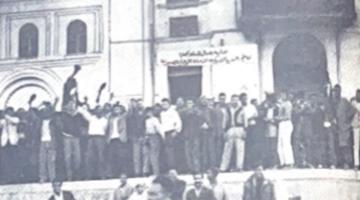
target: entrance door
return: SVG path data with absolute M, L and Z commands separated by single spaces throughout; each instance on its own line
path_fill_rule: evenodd
M 202 86 L 201 81 L 202 83 L 202 67 L 169 67 L 168 74 L 169 81 L 170 97 L 172 102 L 175 103 L 175 102 L 178 97 L 182 97 L 186 99 L 195 99 L 199 98 L 202 92 L 201 90 Z
M 324 46 L 318 39 L 311 35 L 303 34 L 294 34 L 284 39 L 276 48 L 273 55 L 274 77 L 275 92 L 286 91 L 294 93 L 302 91 L 306 94 L 324 91 L 323 90 L 329 81 L 327 69 L 326 54 Z

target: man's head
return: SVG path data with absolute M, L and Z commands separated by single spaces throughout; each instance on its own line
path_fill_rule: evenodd
M 253 106 L 258 107 L 259 105 L 259 103 L 257 99 L 252 99 L 250 102 Z
M 45 102 L 43 103 L 43 107 L 40 111 L 42 117 L 46 119 L 50 119 L 54 112 L 54 110 L 51 104 L 47 102 Z
M 203 97 L 200 97 L 199 102 L 200 106 L 206 107 L 207 105 L 208 107 L 208 100 L 205 96 L 201 96 Z
M 62 191 L 62 182 L 60 181 L 56 181 L 52 182 L 53 193 L 57 195 L 60 195 Z
M 255 178 L 259 180 L 264 180 L 263 167 L 262 166 L 258 166 L 255 171 L 254 174 Z
M 233 107 L 238 107 L 239 103 L 239 97 L 237 95 L 233 95 L 232 94 L 231 99 L 230 105 Z
M 287 92 L 283 91 L 281 92 L 280 92 L 278 96 L 278 100 L 283 101 L 287 101 L 288 100 L 288 96 Z
M 210 168 L 207 172 L 207 177 L 210 183 L 213 182 L 215 182 L 219 173 L 219 170 L 218 169 L 213 167 L 214 168 Z
M 196 174 L 193 176 L 194 180 L 194 187 L 197 189 L 201 189 L 203 185 L 203 175 L 201 174 Z
M 103 111 L 102 111 L 105 115 L 111 113 L 112 111 L 112 105 L 109 103 L 105 103 L 103 107 Z
M 172 181 L 173 181 L 177 180 L 178 174 L 176 170 L 172 169 L 170 171 L 169 169 L 168 176 Z
M 135 187 L 135 189 L 136 193 L 140 194 L 144 194 L 143 193 L 145 190 L 145 185 L 141 184 L 137 184 Z
M 220 93 L 218 97 L 218 100 L 220 104 L 226 104 L 226 94 L 224 93 Z
M 360 89 L 357 89 L 356 92 L 356 97 L 355 97 L 357 102 L 360 102 Z
M 179 96 L 176 100 L 176 106 L 179 108 L 181 108 L 185 106 L 185 102 L 184 98 L 180 97 Z
M 213 98 L 208 98 L 210 99 L 207 99 L 209 109 L 210 108 L 214 108 L 215 106 L 215 99 Z
M 163 98 L 161 102 L 162 102 L 161 106 L 162 104 L 162 109 L 164 110 L 168 110 L 170 108 L 171 104 L 170 105 L 170 100 L 166 98 L 164 98 L 164 100 Z
M 190 109 L 194 108 L 194 101 L 190 99 L 189 98 L 186 102 L 186 108 Z
M 159 175 L 161 176 L 157 176 L 153 181 L 148 191 L 148 200 L 170 200 L 173 190 L 173 181 L 169 178 L 167 176 Z
M 334 97 L 336 99 L 340 99 L 341 98 L 341 94 L 342 90 L 340 85 L 337 84 L 337 86 L 336 84 L 332 90 L 332 97 Z
M 137 109 L 143 109 L 144 105 L 143 104 L 143 99 L 140 98 L 136 100 L 136 105 Z
M 248 104 L 248 95 L 246 93 L 242 93 L 241 95 L 240 93 L 240 100 L 242 105 L 244 106 Z
M 133 98 L 130 99 L 129 107 L 132 109 L 136 108 L 137 106 L 137 100 Z
M 120 182 L 121 186 L 123 186 L 127 184 L 127 175 L 125 174 L 121 174 L 120 177 Z
M 121 105 L 117 104 L 116 103 L 113 107 L 112 112 L 114 116 L 118 116 L 123 114 L 125 111 L 125 107 Z
M 10 116 L 14 116 L 15 114 L 15 112 L 13 107 L 7 107 L 5 110 L 5 114 Z
M 103 108 L 102 110 L 101 106 L 96 106 L 93 111 L 93 114 L 97 117 L 99 118 L 102 117 L 103 113 Z
M 152 107 L 148 107 L 145 109 L 145 113 L 146 117 L 148 117 L 149 118 L 154 116 L 154 109 Z

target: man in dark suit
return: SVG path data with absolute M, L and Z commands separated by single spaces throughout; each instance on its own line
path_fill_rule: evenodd
M 75 200 L 74 196 L 73 195 L 70 191 L 63 191 L 62 188 L 62 182 L 60 181 L 55 181 L 52 183 L 53 191 L 53 195 L 48 199 L 51 200 Z
M 210 189 L 203 186 L 203 177 L 201 174 L 197 174 L 195 175 L 194 176 L 194 188 L 189 190 L 186 195 L 186 200 L 216 200 L 214 194 L 214 192 Z

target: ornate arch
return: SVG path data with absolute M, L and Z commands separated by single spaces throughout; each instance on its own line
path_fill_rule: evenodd
M 0 82 L 0 107 L 4 107 L 7 106 L 9 99 L 15 94 L 19 91 L 25 88 L 32 87 L 38 88 L 48 94 L 50 98 L 54 98 L 60 96 L 62 85 L 62 80 L 57 74 L 52 71 L 48 69 L 37 69 L 32 68 L 28 69 L 24 69 L 13 71 L 8 74 Z

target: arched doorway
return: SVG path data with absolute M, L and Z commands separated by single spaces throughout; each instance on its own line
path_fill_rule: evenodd
M 275 92 L 284 91 L 295 93 L 303 91 L 307 94 L 323 91 L 326 85 L 329 81 L 329 78 L 327 68 L 327 59 L 325 49 L 322 43 L 314 36 L 307 34 L 294 34 L 282 40 L 276 48 L 273 55 L 274 79 Z
M 34 102 L 33 101 L 33 106 L 38 106 L 44 101 L 52 101 L 61 94 L 59 94 L 59 90 L 60 92 L 62 87 L 62 82 L 60 78 L 52 70 L 36 69 L 29 68 L 27 69 L 21 69 L 10 72 L 4 76 L 4 77 L 0 82 L 0 107 L 3 108 L 9 106 L 16 108 L 14 109 L 23 108 L 28 108 L 28 101 L 31 95 L 34 94 L 37 96 Z

